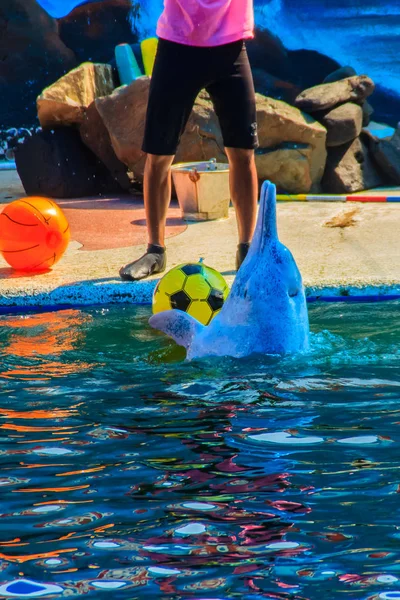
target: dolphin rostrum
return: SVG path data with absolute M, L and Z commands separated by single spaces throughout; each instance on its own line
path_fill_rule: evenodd
M 256 228 L 249 251 L 236 276 L 229 295 L 222 308 L 208 326 L 203 325 L 186 313 L 177 309 L 161 312 L 152 316 L 149 321 L 151 326 L 162 331 L 187 349 L 187 359 L 209 356 L 222 356 L 243 357 L 253 353 L 281 355 L 307 351 L 309 343 L 309 325 L 306 301 L 301 275 L 290 251 L 278 240 L 276 216 L 276 189 L 274 184 L 266 181 L 262 184 L 260 203 Z

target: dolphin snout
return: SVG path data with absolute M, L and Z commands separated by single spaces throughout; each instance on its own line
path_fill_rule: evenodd
M 265 181 L 262 186 L 260 195 L 259 214 L 257 224 L 252 243 L 252 250 L 256 252 L 261 252 L 265 246 L 278 239 L 277 233 L 276 210 L 276 188 L 274 184 L 268 181 Z

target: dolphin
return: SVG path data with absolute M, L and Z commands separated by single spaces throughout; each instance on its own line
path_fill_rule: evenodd
M 209 356 L 230 356 L 240 358 L 254 353 L 282 355 L 308 351 L 309 343 L 309 324 L 306 300 L 301 275 L 292 254 L 278 239 L 276 215 L 276 189 L 274 184 L 266 180 L 262 185 L 257 223 L 250 249 L 237 274 L 228 297 L 220 311 L 207 327 L 186 313 L 176 309 L 161 312 L 152 316 L 149 321 L 150 326 L 162 331 L 187 349 L 187 360 Z

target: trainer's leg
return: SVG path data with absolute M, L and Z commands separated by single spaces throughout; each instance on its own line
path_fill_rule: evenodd
M 162 156 L 147 154 L 144 175 L 144 200 L 148 238 L 148 246 L 147 251 L 143 256 L 121 268 L 120 275 L 122 279 L 132 281 L 142 279 L 152 274 L 164 271 L 166 266 L 165 239 L 165 228 L 167 212 L 171 197 L 171 166 L 175 156 Z
M 236 267 L 239 268 L 248 251 L 255 227 L 258 191 L 258 181 L 255 163 L 254 151 L 258 144 L 255 94 L 251 70 L 245 46 L 242 40 L 220 48 L 219 72 L 214 81 L 207 86 L 220 122 L 225 148 L 230 165 L 230 181 L 231 197 L 237 212 L 239 243 L 236 258 Z
M 225 148 L 228 157 L 230 168 L 230 175 L 229 173 L 231 198 L 236 210 L 237 218 L 239 241 L 240 244 L 250 244 L 255 228 L 257 210 L 258 188 L 258 180 L 255 162 L 254 150 L 233 148 Z
M 159 38 L 157 54 L 151 79 L 143 144 L 142 149 L 147 155 L 144 177 L 144 198 L 149 246 L 146 253 L 138 259 L 120 268 L 121 279 L 134 281 L 165 270 L 166 265 L 165 240 L 165 222 L 171 195 L 171 174 L 170 169 L 180 138 L 190 114 L 196 96 L 202 85 L 197 81 L 195 68 L 193 76 L 187 77 L 190 67 L 194 64 L 191 47 L 186 47 Z
M 156 245 L 164 247 L 165 239 L 165 227 L 167 212 L 171 198 L 171 167 L 173 162 L 174 156 L 161 156 L 149 154 L 147 156 L 144 174 L 144 200 L 149 244 Z
M 238 230 L 239 242 L 236 255 L 236 269 L 239 269 L 248 252 L 255 228 L 257 211 L 258 191 L 258 179 L 255 162 L 254 150 L 231 148 L 225 148 L 228 158 L 230 166 L 230 186 L 231 198 L 236 210 L 236 214 Z

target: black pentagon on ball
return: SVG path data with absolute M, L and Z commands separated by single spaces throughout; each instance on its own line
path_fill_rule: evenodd
M 201 264 L 188 264 L 181 267 L 180 269 L 186 276 L 197 274 L 201 274 L 203 270 L 203 268 Z
M 208 303 L 214 312 L 221 309 L 224 303 L 223 292 L 214 288 L 212 289 L 211 290 L 207 300 Z
M 187 294 L 183 291 L 182 290 L 180 291 L 175 293 L 170 296 L 170 302 L 172 307 L 176 309 L 181 309 L 179 310 L 185 311 L 187 310 L 191 302 L 191 300 Z

